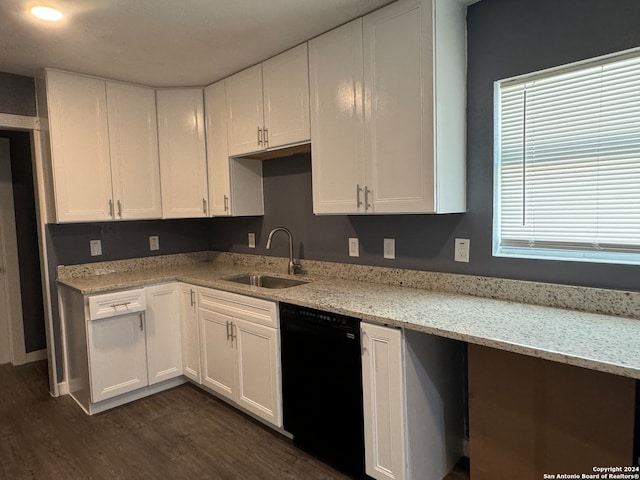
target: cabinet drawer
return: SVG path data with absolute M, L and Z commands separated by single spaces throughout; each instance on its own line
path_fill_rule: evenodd
M 146 298 L 144 288 L 97 295 L 88 297 L 89 307 L 89 319 L 93 320 L 142 311 L 146 310 Z
M 232 293 L 200 287 L 198 290 L 198 306 L 205 309 L 212 310 L 237 318 L 246 320 L 255 323 L 277 328 L 278 324 L 277 304 L 274 302 Z

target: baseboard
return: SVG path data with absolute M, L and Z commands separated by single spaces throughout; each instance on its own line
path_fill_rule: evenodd
M 25 363 L 29 363 L 43 360 L 47 359 L 47 349 L 42 349 L 35 351 L 31 352 L 27 352 L 25 358 Z
M 59 395 L 65 395 L 69 394 L 69 387 L 67 382 L 66 381 L 58 383 L 58 389 Z

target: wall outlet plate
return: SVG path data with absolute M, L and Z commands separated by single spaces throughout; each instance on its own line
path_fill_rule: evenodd
M 349 256 L 352 257 L 359 257 L 359 239 L 357 238 L 349 238 L 348 240 L 349 252 Z
M 256 240 L 255 233 L 248 233 L 248 247 L 251 248 L 256 248 Z
M 456 238 L 455 241 L 454 260 L 457 262 L 463 262 L 468 263 L 470 255 L 470 239 L 466 239 Z
M 395 259 L 395 239 L 391 238 L 385 238 L 383 244 L 383 257 L 386 259 Z
M 155 251 L 159 250 L 159 237 L 157 236 L 149 236 L 149 247 L 151 251 Z
M 98 256 L 102 255 L 102 251 L 101 240 L 90 240 L 90 252 L 91 256 Z

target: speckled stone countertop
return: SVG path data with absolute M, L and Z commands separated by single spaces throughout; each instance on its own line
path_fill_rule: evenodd
M 355 270 L 321 262 L 304 262 L 305 273 L 296 277 L 309 283 L 285 289 L 268 289 L 229 282 L 223 278 L 246 273 L 268 273 L 288 277 L 277 272 L 286 271 L 286 259 L 205 252 L 165 262 L 161 259 L 117 262 L 101 265 L 93 264 L 59 269 L 59 283 L 85 294 L 89 294 L 172 281 L 177 281 L 354 316 L 366 321 L 401 327 L 604 372 L 640 379 L 640 323 L 638 319 L 640 295 L 636 292 L 624 292 L 540 284 L 529 282 L 498 283 L 489 288 L 491 281 L 483 278 L 425 272 L 398 271 L 376 267 L 352 266 Z M 545 292 L 551 306 L 533 305 L 511 300 L 520 298 L 529 289 L 536 303 L 543 301 Z M 591 308 L 595 313 L 558 308 L 568 303 Z M 385 276 L 385 283 L 376 282 L 374 276 Z M 482 298 L 481 294 L 507 299 Z M 362 280 L 342 278 L 354 275 Z M 455 288 L 463 293 L 451 293 Z M 596 296 L 590 303 L 586 299 Z

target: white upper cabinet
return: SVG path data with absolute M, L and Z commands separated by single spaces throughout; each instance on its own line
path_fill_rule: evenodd
M 58 222 L 161 218 L 160 185 L 156 119 L 155 94 L 153 89 L 52 70 L 46 72 L 57 219 Z
M 264 130 L 262 75 L 262 65 L 256 65 L 226 79 L 227 104 L 228 112 L 228 141 L 229 155 L 234 156 L 264 150 Z
M 161 89 L 156 92 L 157 99 L 158 133 L 161 175 L 163 218 L 181 218 L 204 217 L 208 215 L 207 165 L 204 127 L 203 94 L 200 88 Z
M 357 20 L 310 41 L 310 53 L 314 207 L 314 213 L 439 213 L 462 212 L 465 206 L 465 6 L 445 0 L 400 0 L 362 18 L 362 45 L 358 43 L 358 25 Z M 363 118 L 364 175 L 361 166 L 358 119 Z M 346 172 L 345 179 L 337 179 L 334 164 L 338 165 L 335 151 L 343 152 L 342 172 Z M 348 129 L 349 134 L 329 136 L 336 118 Z M 360 52 L 362 56 L 362 66 L 357 65 Z M 330 76 L 328 84 L 323 76 Z
M 364 213 L 363 199 L 364 179 L 364 130 L 362 96 L 363 62 L 362 18 L 360 18 L 309 41 L 309 66 L 311 101 L 313 209 L 315 214 L 330 213 Z
M 162 214 L 156 114 L 155 93 L 154 89 L 107 81 L 106 85 L 113 192 L 116 219 L 141 219 L 160 218 Z
M 308 142 L 310 137 L 309 118 L 309 97 L 307 47 L 305 43 L 255 66 L 238 73 L 226 79 L 227 106 L 228 114 L 228 147 L 230 156 L 237 156 Z
M 309 84 L 307 44 L 305 43 L 263 62 L 264 119 L 266 148 L 277 148 L 310 140 Z
M 213 216 L 235 216 L 264 215 L 263 197 L 262 164 L 261 160 L 241 159 L 229 159 L 227 131 L 226 80 L 208 86 L 204 90 L 206 125 L 206 136 L 208 171 L 209 199 L 209 214 Z
M 58 222 L 104 221 L 113 219 L 113 204 L 106 94 L 104 80 L 52 70 L 46 70 L 46 81 L 49 123 L 51 142 L 56 215 Z

